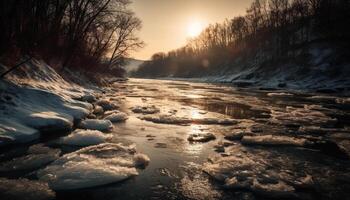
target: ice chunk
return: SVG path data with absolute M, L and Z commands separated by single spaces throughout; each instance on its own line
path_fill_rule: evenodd
M 48 112 L 40 112 L 34 113 L 30 115 L 26 118 L 25 122 L 27 125 L 45 132 L 58 131 L 68 131 L 72 129 L 73 123 L 73 117 L 66 114 L 61 114 L 54 112 L 50 111 L 46 111 Z
M 187 124 L 191 122 L 191 120 L 187 118 L 175 117 L 177 116 L 169 115 L 161 115 L 157 116 L 143 116 L 139 118 L 148 121 L 150 121 L 155 123 L 168 124 Z
M 241 140 L 245 133 L 242 131 L 231 131 L 233 132 L 229 132 L 224 134 L 224 138 L 228 140 Z
M 105 113 L 104 112 L 103 108 L 100 106 L 96 105 L 94 109 L 93 114 L 98 115 Z
M 201 118 L 197 119 L 192 119 L 192 123 L 201 124 L 205 124 L 209 125 L 211 124 L 228 125 L 233 125 L 239 123 L 236 120 L 232 119 L 228 119 L 212 118 Z
M 81 97 L 82 102 L 83 101 L 91 103 L 96 102 L 96 100 L 95 96 L 90 94 L 87 94 Z
M 297 146 L 304 146 L 307 144 L 307 140 L 302 138 L 298 138 L 286 136 L 268 135 L 263 135 L 261 136 L 243 136 L 242 140 L 241 140 L 243 144 L 250 145 L 248 144 L 255 145 L 278 145 Z
M 79 125 L 80 128 L 84 129 L 88 129 L 102 131 L 111 131 L 113 128 L 113 123 L 112 125 L 111 121 L 107 120 L 89 119 L 85 119 L 87 120 L 83 120 Z
M 286 93 L 282 92 L 280 93 L 268 93 L 267 96 L 272 97 L 290 97 L 294 95 L 290 93 Z
M 39 131 L 19 123 L 14 119 L 0 119 L 0 146 L 2 146 L 13 143 L 23 143 L 32 141 L 38 139 L 40 135 Z
M 188 137 L 188 141 L 193 142 L 207 142 L 213 140 L 217 139 L 216 138 L 215 135 L 214 135 L 211 133 L 200 133 L 196 134 L 192 134 Z
M 0 189 L 1 199 L 8 200 L 22 199 L 25 200 L 45 200 L 54 199 L 55 197 L 55 193 L 49 188 L 47 183 L 25 179 L 10 179 L 0 178 Z
M 312 126 L 327 124 L 334 124 L 337 120 L 332 118 L 328 116 L 323 112 L 318 109 L 316 109 L 312 106 L 307 106 L 306 104 L 303 108 L 299 108 L 288 106 L 287 106 L 285 111 L 281 110 L 272 110 L 271 112 L 272 120 L 270 120 L 274 123 L 282 124 L 286 125 L 290 124 L 291 125 L 314 125 Z
M 226 149 L 227 152 L 225 157 L 219 156 L 211 157 L 208 162 L 204 164 L 203 171 L 210 175 L 214 179 L 222 183 L 224 188 L 235 190 L 237 189 L 242 190 L 242 189 L 251 191 L 265 197 L 274 198 L 297 198 L 298 196 L 294 187 L 311 186 L 313 183 L 308 175 L 289 173 L 287 175 L 288 169 L 283 165 L 279 165 L 274 168 L 272 164 L 277 156 L 272 156 L 272 154 L 266 151 L 251 151 L 244 147 L 239 147 L 237 144 Z
M 160 111 L 161 110 L 157 108 L 153 105 L 151 106 L 137 106 L 133 108 L 132 109 L 133 112 L 136 113 L 151 114 L 159 113 Z
M 60 139 L 58 142 L 58 143 L 66 145 L 83 146 L 97 145 L 98 144 L 105 143 L 108 139 L 112 137 L 111 135 L 108 135 L 96 130 L 85 130 L 77 129 L 69 135 Z
M 105 143 L 98 145 L 84 148 L 72 153 L 66 154 L 42 170 L 37 173 L 39 180 L 46 181 L 53 190 L 70 190 L 75 189 L 88 188 L 107 184 L 121 181 L 133 176 L 138 175 L 137 167 L 143 167 L 147 165 L 150 159 L 145 155 L 136 153 L 135 147 L 129 146 L 125 146 L 118 144 Z
M 293 186 L 289 185 L 288 185 L 282 181 L 280 181 L 277 183 L 275 183 L 261 184 L 258 180 L 254 179 L 253 184 L 251 188 L 251 190 L 262 195 L 274 198 L 296 198 L 297 196 L 295 192 L 295 188 Z
M 122 112 L 118 112 L 120 113 L 115 113 L 111 114 L 104 118 L 106 120 L 111 120 L 109 121 L 116 123 L 114 122 L 119 122 L 126 121 L 128 118 L 127 114 L 126 114 Z
M 41 145 L 35 145 L 31 147 L 27 150 L 27 155 L 20 157 L 18 157 L 8 161 L 0 163 L 0 172 L 21 171 L 31 171 L 39 168 L 46 165 L 51 162 L 55 160 L 59 157 L 60 153 L 60 150 L 56 149 L 49 148 Z
M 210 118 L 206 118 L 194 119 L 183 117 L 179 117 L 172 115 L 163 115 L 151 116 L 147 115 L 149 116 L 143 116 L 138 118 L 148 121 L 150 121 L 155 123 L 172 124 L 188 124 L 192 123 L 199 124 L 212 125 L 216 124 L 223 125 L 231 125 L 239 123 L 236 120 L 232 119 L 228 119 Z
M 118 105 L 114 104 L 115 103 L 108 101 L 110 100 L 102 99 L 104 100 L 100 100 L 96 102 L 96 104 L 102 107 L 104 111 L 111 110 L 118 108 Z

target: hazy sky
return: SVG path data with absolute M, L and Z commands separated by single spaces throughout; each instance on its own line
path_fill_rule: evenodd
M 220 22 L 224 21 L 227 18 L 232 18 L 235 16 L 244 14 L 247 7 L 251 4 L 252 0 L 133 0 L 131 7 L 138 17 L 142 20 L 143 24 L 142 29 L 138 35 L 146 43 L 145 47 L 137 52 L 132 53 L 132 57 L 140 59 L 149 59 L 152 54 L 159 52 L 167 52 L 170 50 L 183 46 L 191 35 L 195 35 L 200 27 L 204 27 L 211 23 Z

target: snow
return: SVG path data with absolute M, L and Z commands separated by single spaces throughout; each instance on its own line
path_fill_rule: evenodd
M 87 119 L 80 122 L 82 123 L 79 124 L 79 128 L 86 129 L 96 130 L 105 132 L 107 131 L 111 131 L 113 129 L 113 125 L 110 120 L 105 120 L 91 119 Z
M 157 108 L 153 105 L 151 106 L 137 106 L 133 108 L 132 109 L 133 112 L 136 113 L 149 114 L 153 114 L 161 112 L 159 111 L 161 110 Z
M 104 118 L 105 120 L 109 120 L 114 123 L 126 121 L 128 119 L 128 115 L 122 112 L 117 112 L 119 113 L 113 113 L 109 115 Z
M 26 155 L 19 157 L 14 158 L 11 160 L 0 163 L 0 172 L 22 171 L 31 171 L 39 168 L 46 165 L 55 160 L 59 158 L 60 152 L 60 150 L 48 148 L 39 144 L 37 145 L 31 146 L 28 150 Z
M 45 200 L 54 199 L 55 197 L 55 193 L 50 189 L 46 183 L 42 182 L 25 179 L 10 179 L 0 178 L 0 189 L 1 199 L 8 200 L 20 199 L 23 200 L 29 200 L 33 199 L 38 200 Z
M 72 153 L 66 154 L 45 168 L 39 171 L 37 175 L 38 175 L 39 180 L 47 182 L 52 190 L 68 190 L 86 188 L 88 188 L 113 183 L 127 179 L 130 177 L 138 175 L 137 168 L 143 167 L 147 165 L 150 159 L 145 155 L 136 153 L 135 147 L 131 146 L 125 146 L 118 144 L 105 143 L 98 145 L 84 148 Z
M 62 138 L 57 142 L 60 144 L 66 145 L 81 146 L 87 146 L 100 144 L 105 142 L 113 136 L 106 134 L 96 130 L 87 130 L 77 129 L 67 136 Z
M 37 81 L 31 78 L 27 80 L 23 79 L 23 82 L 31 86 L 22 86 L 22 79 L 8 78 L 13 82 L 1 80 L 0 83 L 2 94 L 0 98 L 1 107 L 0 112 L 0 145 L 5 145 L 13 143 L 22 143 L 32 141 L 38 139 L 40 136 L 39 132 L 46 134 L 50 132 L 65 131 L 70 131 L 72 128 L 74 123 L 86 117 L 90 112 L 92 105 L 88 103 L 78 101 L 73 99 L 76 95 L 82 93 L 82 91 L 74 91 L 66 85 L 65 86 L 68 91 L 63 91 L 62 84 L 69 84 L 60 77 L 56 76 L 56 73 L 50 74 L 52 69 L 46 69 L 46 72 L 50 72 L 45 74 L 48 82 L 44 83 L 44 81 Z M 52 80 L 57 80 L 53 82 L 49 82 Z
M 26 119 L 25 123 L 29 126 L 33 126 L 32 127 L 40 130 L 46 132 L 69 131 L 72 129 L 73 125 L 73 117 L 69 115 L 65 114 L 60 114 L 56 112 L 49 111 L 47 112 L 39 112 L 30 114 Z
M 304 146 L 307 144 L 307 140 L 306 139 L 291 137 L 287 136 L 267 135 L 263 135 L 261 136 L 243 136 L 242 141 L 241 139 L 242 144 L 249 145 L 267 145 L 271 146 L 275 145 L 298 146 Z

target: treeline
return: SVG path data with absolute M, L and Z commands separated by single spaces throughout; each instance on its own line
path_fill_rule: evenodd
M 255 0 L 248 9 L 245 16 L 239 16 L 221 23 L 211 25 L 204 30 L 198 37 L 190 39 L 185 47 L 166 53 L 158 53 L 152 56 L 151 60 L 143 64 L 138 71 L 133 74 L 137 76 L 160 77 L 166 76 L 185 77 L 199 76 L 202 74 L 207 74 L 218 69 L 222 66 L 230 65 L 243 59 L 256 60 L 262 59 L 272 61 L 293 57 L 293 50 L 311 42 L 328 40 L 329 41 L 340 41 L 345 44 L 350 44 L 350 1 L 346 0 Z
M 123 59 L 132 50 L 140 47 L 144 44 L 135 36 L 135 32 L 141 28 L 141 22 L 128 8 L 130 0 L 2 0 L 0 4 L 0 62 L 10 65 L 14 63 L 18 63 L 22 57 L 27 56 L 43 59 L 50 64 L 62 69 L 67 68 L 79 68 L 91 72 L 103 72 L 114 73 L 118 76 L 122 71 L 117 67 L 124 62 Z

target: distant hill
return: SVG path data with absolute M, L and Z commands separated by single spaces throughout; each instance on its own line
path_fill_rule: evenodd
M 137 71 L 140 65 L 146 61 L 142 60 L 141 60 L 130 58 L 125 59 L 127 60 L 127 64 L 124 66 L 123 67 L 126 71 L 128 75 L 133 71 Z

